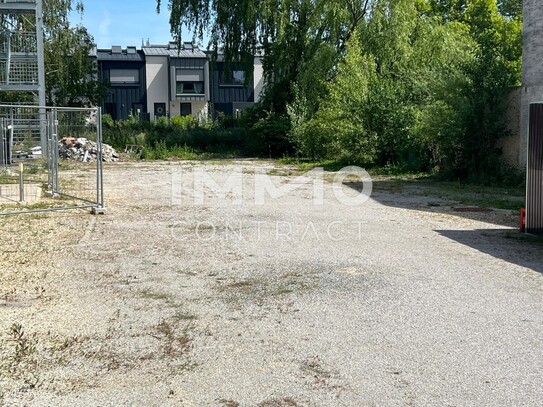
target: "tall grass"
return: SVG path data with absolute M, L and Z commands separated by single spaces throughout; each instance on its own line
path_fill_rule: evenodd
M 212 124 L 200 125 L 192 121 L 177 119 L 170 121 L 164 120 L 159 120 L 155 122 L 149 122 L 132 119 L 115 122 L 106 116 L 103 121 L 103 132 L 104 142 L 118 149 L 123 149 L 128 145 L 138 145 L 142 147 L 142 158 L 149 159 L 162 159 L 174 157 L 188 159 L 201 157 L 202 155 L 226 157 L 231 156 L 265 156 L 267 148 L 258 132 L 241 127 L 224 128 Z

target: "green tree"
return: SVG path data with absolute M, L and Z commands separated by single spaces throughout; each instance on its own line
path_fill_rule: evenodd
M 69 13 L 75 9 L 81 15 L 84 11 L 84 3 L 80 0 L 47 0 L 44 4 L 45 63 L 46 67 L 46 91 L 47 103 L 53 105 L 76 106 L 94 105 L 98 104 L 105 94 L 106 86 L 98 80 L 98 73 L 96 61 L 90 60 L 91 52 L 95 46 L 93 38 L 82 24 L 72 27 L 69 20 Z
M 182 26 L 192 30 L 196 37 L 203 39 L 205 33 L 210 32 L 210 46 L 215 52 L 219 49 L 223 50 L 227 61 L 242 62 L 248 70 L 253 65 L 253 56 L 258 51 L 262 51 L 264 56 L 263 65 L 268 84 L 263 102 L 265 108 L 280 115 L 285 114 L 287 104 L 292 102 L 301 70 L 317 53 L 323 44 L 328 44 L 339 50 L 344 49 L 346 43 L 355 30 L 364 20 L 371 7 L 373 0 L 224 0 L 220 1 L 202 0 L 168 0 L 171 31 L 176 38 L 180 39 Z M 157 11 L 161 8 L 161 0 L 157 0 Z
M 370 84 L 374 82 L 375 66 L 372 59 L 362 55 L 358 35 L 353 35 L 346 44 L 346 57 L 338 63 L 336 76 L 326 84 L 327 95 L 325 99 L 321 101 L 319 109 L 307 120 L 300 121 L 294 128 L 292 138 L 302 153 L 307 155 L 314 159 L 322 158 L 351 159 L 360 162 L 371 162 L 375 159 L 376 133 L 371 129 L 367 120 L 370 95 Z
M 449 116 L 433 121 L 430 112 L 447 115 L 459 105 L 461 100 L 459 93 L 468 86 L 468 79 L 463 71 L 472 61 L 475 47 L 463 25 L 454 22 L 444 23 L 433 17 L 421 15 L 421 7 L 425 4 L 404 0 L 380 0 L 375 4 L 371 15 L 352 40 L 357 44 L 350 43 L 346 57 L 332 70 L 334 77 L 325 84 L 326 91 L 317 105 L 318 109 L 314 116 L 305 112 L 304 120 L 294 120 L 294 140 L 306 154 L 325 156 L 332 158 L 351 156 L 351 159 L 378 164 L 407 164 L 415 169 L 438 165 L 444 158 L 442 152 L 448 145 L 447 136 L 451 134 L 444 124 L 450 121 Z M 294 102 L 292 111 L 297 112 L 303 111 Z
M 46 78 L 46 95 L 48 104 L 60 106 L 85 106 L 98 104 L 104 96 L 106 88 L 105 84 L 99 81 L 96 61 L 91 59 L 91 52 L 94 47 L 93 39 L 83 26 L 55 30 L 49 33 L 45 50 Z
M 439 18 L 447 19 L 455 5 L 461 4 L 463 12 L 454 16 L 454 20 L 466 26 L 468 34 L 476 45 L 475 59 L 465 70 L 470 80 L 470 86 L 465 88 L 461 96 L 462 104 L 454 109 L 457 131 L 454 131 L 456 146 L 455 156 L 448 157 L 455 176 L 462 177 L 487 178 L 489 174 L 497 174 L 502 166 L 496 146 L 497 139 L 508 134 L 506 121 L 507 97 L 511 87 L 520 86 L 522 45 L 522 27 L 521 2 L 517 0 L 466 0 L 460 1 L 432 0 L 433 14 Z

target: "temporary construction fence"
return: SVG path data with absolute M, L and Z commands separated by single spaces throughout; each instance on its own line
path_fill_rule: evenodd
M 101 110 L 97 108 L 44 107 L 20 105 L 0 105 L 0 215 L 53 211 L 71 209 L 89 209 L 94 213 L 104 213 L 103 178 L 103 152 L 101 118 Z

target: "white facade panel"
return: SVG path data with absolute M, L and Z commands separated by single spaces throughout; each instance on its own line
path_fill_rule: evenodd
M 181 111 L 181 103 L 191 103 L 191 114 L 201 123 L 205 122 L 208 118 L 208 101 L 194 101 L 190 102 L 176 101 L 170 101 L 170 108 L 171 116 L 179 116 Z
M 150 120 L 155 120 L 154 111 L 154 107 L 155 103 L 164 103 L 168 106 L 169 96 L 168 56 L 146 56 L 147 104 L 150 116 Z
M 264 88 L 264 73 L 262 63 L 262 57 L 258 56 L 254 58 L 254 70 L 253 74 L 254 78 L 254 101 L 255 103 L 259 101 Z

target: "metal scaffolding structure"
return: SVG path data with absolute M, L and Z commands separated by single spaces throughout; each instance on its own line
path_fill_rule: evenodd
M 43 15 L 42 0 L 0 0 L 0 91 L 23 92 L 35 94 L 35 106 L 46 106 L 45 93 L 44 42 L 43 33 Z M 36 119 L 32 122 L 25 123 L 25 130 L 32 130 L 39 134 L 41 147 L 45 150 L 47 143 L 45 110 L 41 108 Z

